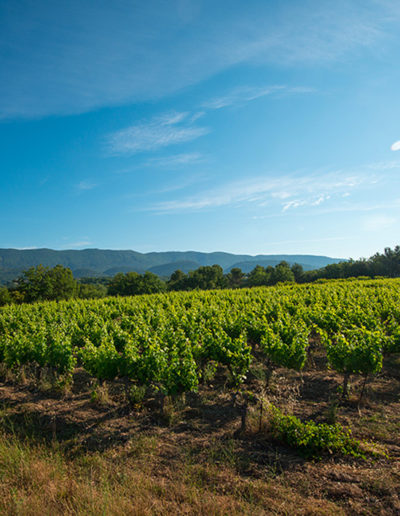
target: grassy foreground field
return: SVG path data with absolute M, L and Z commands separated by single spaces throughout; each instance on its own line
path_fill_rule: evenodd
M 61 394 L 40 391 L 26 383 L 23 387 L 9 382 L 0 384 L 1 419 L 0 458 L 0 514 L 205 514 L 398 514 L 400 510 L 399 492 L 400 484 L 400 379 L 392 374 L 392 366 L 400 367 L 398 357 L 368 388 L 368 398 L 359 415 L 356 395 L 336 411 L 336 420 L 351 426 L 356 437 L 371 441 L 387 454 L 363 459 L 327 455 L 318 460 L 306 460 L 294 451 L 270 439 L 267 420 L 259 430 L 259 414 L 256 409 L 250 415 L 247 431 L 239 436 L 240 410 L 232 408 L 230 394 L 206 387 L 197 394 L 189 396 L 186 404 L 167 408 L 167 414 L 162 414 L 150 399 L 146 405 L 134 408 L 121 402 L 117 387 L 108 389 L 102 400 L 93 401 L 91 379 L 79 370 L 72 392 Z M 296 373 L 289 378 L 277 373 L 271 386 L 270 398 L 285 405 L 290 412 L 321 419 L 332 418 L 332 403 L 323 393 L 322 386 L 335 385 L 339 380 L 332 372 L 311 369 L 303 373 L 304 385 Z
M 127 391 L 126 378 L 117 376 L 110 380 L 97 379 L 77 361 L 68 382 L 60 383 L 53 370 L 44 367 L 39 375 L 36 366 L 28 363 L 15 367 L 3 366 L 0 388 L 0 514 L 126 514 L 261 514 L 400 514 L 400 353 L 384 353 L 382 369 L 368 378 L 361 403 L 360 396 L 364 381 L 361 375 L 352 374 L 348 398 L 341 398 L 343 374 L 329 366 L 326 350 L 320 337 L 315 332 L 308 335 L 307 360 L 300 370 L 276 365 L 267 386 L 264 358 L 255 342 L 251 343 L 253 358 L 239 386 L 223 363 L 203 367 L 198 388 L 168 396 L 153 388 L 142 394 L 141 386 L 133 382 Z M 328 448 L 313 458 L 306 458 L 298 448 L 285 444 L 272 432 L 270 404 L 305 421 L 330 424 L 338 423 L 352 430 L 353 437 L 359 441 L 365 458 L 334 453 Z M 382 328 L 397 315 L 398 282 L 365 282 L 370 293 L 380 289 L 384 300 L 374 313 Z M 294 310 L 288 300 L 299 299 L 301 289 L 292 292 L 285 286 L 242 295 L 279 300 L 286 310 Z M 351 329 L 354 324 L 354 312 L 364 322 L 373 319 L 369 309 L 357 310 L 353 307 L 354 292 L 362 292 L 362 282 L 344 285 L 351 309 Z M 13 334 L 6 325 L 17 312 L 2 311 L 2 330 L 9 339 Z M 316 286 L 320 296 L 326 291 L 337 300 L 336 286 Z M 150 306 L 168 299 L 155 296 L 146 299 Z M 248 415 L 243 429 L 243 399 L 247 399 Z M 342 330 L 346 332 L 347 314 L 338 316 Z M 308 313 L 321 313 L 308 304 Z M 47 305 L 39 306 L 32 310 L 47 311 Z M 320 326 L 328 320 L 328 309 Z M 190 295 L 182 297 L 187 305 Z M 235 295 L 228 294 L 230 304 Z

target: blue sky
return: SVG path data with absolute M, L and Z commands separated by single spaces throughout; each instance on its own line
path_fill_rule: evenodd
M 143 252 L 169 250 L 222 251 L 253 254 L 300 253 L 359 258 L 399 244 L 400 198 L 400 2 L 389 0 L 289 0 L 215 1 L 170 0 L 166 1 L 90 0 L 0 0 L 0 247 L 73 249 L 88 248 L 132 249 Z

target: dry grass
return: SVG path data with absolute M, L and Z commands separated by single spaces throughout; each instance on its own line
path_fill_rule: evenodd
M 113 384 L 95 388 L 100 395 L 93 400 L 93 381 L 81 371 L 77 371 L 71 390 L 39 390 L 26 379 L 23 385 L 12 383 L 9 377 L 0 387 L 0 515 L 154 515 L 163 514 L 214 515 L 240 514 L 323 515 L 400 515 L 400 381 L 397 356 L 388 362 L 382 374 L 368 385 L 365 401 L 360 409 L 357 404 L 360 381 L 354 377 L 352 394 L 346 404 L 337 406 L 335 392 L 342 378 L 318 364 L 318 356 L 303 374 L 276 371 L 269 389 L 264 391 L 258 370 L 248 386 L 267 402 L 271 401 L 285 410 L 303 419 L 310 417 L 317 421 L 335 420 L 352 428 L 355 437 L 373 442 L 372 446 L 389 454 L 362 460 L 345 457 L 323 457 L 319 462 L 307 461 L 291 450 L 272 442 L 268 436 L 268 425 L 255 402 L 250 407 L 247 432 L 240 435 L 240 406 L 233 407 L 230 392 L 215 378 L 212 386 L 203 385 L 198 395 L 188 396 L 186 402 L 172 403 L 170 399 L 161 413 L 157 398 L 141 399 L 137 392 L 128 403 L 121 386 Z
M 1 475 L 0 498 L 0 514 L 20 515 L 71 515 L 75 514 L 106 515 L 196 514 L 203 515 L 256 514 L 342 514 L 342 510 L 333 503 L 307 495 L 303 496 L 284 482 L 241 478 L 234 469 L 225 464 L 195 464 L 189 460 L 177 463 L 162 475 L 158 473 L 159 450 L 160 442 L 150 438 L 104 453 L 89 453 L 69 460 L 56 448 L 51 449 L 42 445 L 34 445 L 3 437 L 0 441 L 0 465 Z

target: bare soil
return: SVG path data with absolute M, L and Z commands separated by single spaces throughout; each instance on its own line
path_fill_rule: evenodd
M 146 471 L 146 475 L 157 487 L 167 482 L 174 494 L 174 501 L 168 500 L 162 488 L 152 495 L 152 503 L 134 511 L 134 501 L 128 514 L 224 514 L 224 510 L 232 514 L 299 514 L 400 515 L 400 355 L 386 358 L 382 372 L 368 382 L 362 404 L 358 403 L 362 378 L 351 378 L 351 393 L 348 401 L 341 401 L 337 392 L 342 380 L 341 376 L 327 369 L 323 357 L 317 351 L 302 374 L 277 369 L 267 390 L 260 378 L 260 370 L 255 367 L 246 386 L 259 399 L 267 400 L 300 418 L 332 423 L 336 421 L 351 428 L 355 438 L 369 442 L 366 446 L 382 452 L 380 456 L 368 456 L 366 460 L 328 454 L 317 460 L 306 460 L 295 451 L 271 440 L 268 431 L 268 423 L 260 412 L 260 404 L 255 400 L 250 406 L 246 432 L 240 432 L 242 410 L 239 398 L 234 406 L 231 390 L 227 387 L 223 376 L 218 376 L 182 401 L 169 402 L 162 411 L 157 395 L 146 396 L 145 401 L 136 404 L 127 401 L 123 384 L 117 381 L 100 387 L 82 370 L 76 371 L 71 389 L 63 392 L 47 389 L 28 379 L 22 384 L 11 379 L 0 383 L 0 429 L 6 436 L 58 450 L 68 462 L 99 453 L 115 464 L 116 474 L 128 465 Z M 189 498 L 183 487 L 181 500 L 178 487 L 189 483 L 197 489 L 200 498 Z M 27 509 L 21 512 L 9 510 L 10 514 L 35 514 Z M 207 501 L 211 492 L 214 501 L 211 509 Z M 110 513 L 119 513 L 116 506 Z

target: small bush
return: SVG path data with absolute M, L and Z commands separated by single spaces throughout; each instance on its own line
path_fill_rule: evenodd
M 278 408 L 271 404 L 269 408 L 270 412 L 270 419 L 269 424 L 273 437 L 279 441 L 296 449 L 303 455 L 307 457 L 317 457 L 325 453 L 340 453 L 344 455 L 350 455 L 365 458 L 360 447 L 360 443 L 352 437 L 350 429 L 345 429 L 340 424 L 329 425 L 325 423 L 319 424 L 312 421 L 303 422 L 293 415 L 284 415 Z
M 127 398 L 129 402 L 135 405 L 140 405 L 143 401 L 146 395 L 146 393 L 147 387 L 144 385 L 140 385 L 132 384 L 127 391 Z

